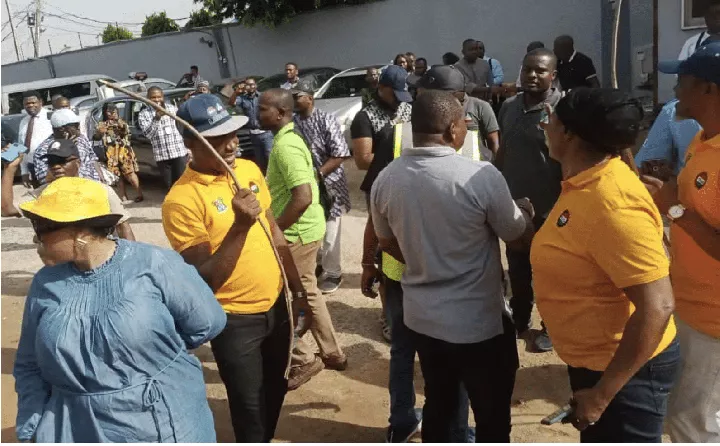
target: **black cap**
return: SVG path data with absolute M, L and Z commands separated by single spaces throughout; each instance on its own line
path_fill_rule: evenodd
M 46 159 L 50 157 L 63 158 L 65 159 L 73 157 L 79 158 L 79 152 L 77 147 L 74 141 L 66 139 L 58 139 L 51 143 L 48 148 L 47 153 L 41 158 Z
M 301 79 L 296 85 L 296 86 L 291 89 L 291 93 L 294 95 L 306 95 L 313 96 L 317 89 L 313 78 L 307 78 L 305 79 Z
M 424 74 L 422 78 L 418 81 L 418 86 L 423 88 L 436 90 L 453 91 L 465 91 L 465 79 L 463 75 L 458 69 L 451 65 L 440 65 L 438 66 L 434 66 Z

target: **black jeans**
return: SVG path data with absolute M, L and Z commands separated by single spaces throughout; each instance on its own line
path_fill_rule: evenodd
M 423 414 L 422 441 L 426 443 L 451 442 L 459 408 L 462 408 L 460 387 L 463 383 L 468 393 L 476 424 L 476 442 L 510 442 L 511 420 L 511 399 L 514 387 L 516 373 L 519 363 L 514 328 L 509 317 L 503 316 L 504 333 L 484 341 L 470 344 L 455 344 L 429 337 L 413 331 L 415 338 L 422 371 L 425 381 L 425 403 Z
M 510 302 L 516 331 L 519 333 L 526 331 L 530 325 L 531 315 L 534 303 L 534 293 L 532 285 L 532 271 L 529 253 L 515 251 L 508 248 L 506 252 L 508 263 L 508 270 L 512 295 Z
M 581 432 L 581 443 L 660 442 L 663 431 L 663 422 L 666 414 L 669 395 L 680 372 L 680 349 L 678 340 L 674 340 L 664 351 L 646 363 L 617 394 L 596 424 Z M 604 373 L 580 368 L 567 367 L 573 392 L 595 386 Z
M 181 157 L 156 162 L 161 172 L 164 183 L 168 190 L 172 187 L 177 180 L 181 177 L 185 170 L 187 163 L 187 156 Z
M 282 294 L 270 311 L 264 313 L 243 315 L 229 314 L 226 327 L 219 336 L 211 341 L 212 350 L 222 379 L 226 387 L 234 432 L 236 442 L 269 442 L 273 438 L 283 402 L 287 391 L 287 383 L 284 374 L 288 360 L 290 341 L 290 325 L 284 296 Z

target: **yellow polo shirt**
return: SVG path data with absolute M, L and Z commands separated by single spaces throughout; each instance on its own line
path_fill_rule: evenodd
M 163 227 L 173 249 L 181 253 L 189 248 L 208 241 L 213 253 L 218 249 L 234 221 L 234 214 L 230 204 L 234 195 L 232 178 L 227 174 L 219 176 L 201 174 L 188 166 L 184 174 L 174 185 L 166 197 L 162 207 Z M 256 223 L 249 231 L 242 252 L 228 281 L 214 294 L 227 313 L 244 314 L 261 313 L 270 310 L 282 290 L 282 276 L 269 240 L 260 225 Z M 268 188 L 261 172 L 253 162 L 237 159 L 235 167 L 235 173 L 242 186 L 255 192 L 262 208 L 261 219 L 267 226 L 265 212 L 270 208 L 271 200 Z
M 679 318 L 695 329 L 710 336 L 720 339 L 720 263 L 702 250 L 696 241 L 677 225 L 671 225 L 672 254 L 671 275 L 676 302 L 676 310 Z M 706 141 L 701 131 L 690 145 L 686 157 L 686 164 L 678 177 L 679 199 L 684 206 L 697 212 L 704 221 L 720 232 L 720 135 Z
M 534 238 L 531 251 L 534 288 L 538 308 L 558 354 L 569 366 L 604 371 L 613 357 L 623 335 L 624 328 L 635 307 L 622 290 L 627 287 L 649 283 L 669 275 L 669 263 L 662 244 L 663 224 L 653 200 L 643 184 L 619 158 L 614 158 L 605 163 L 583 172 L 563 182 L 561 194 L 546 222 Z M 672 318 L 653 357 L 663 351 L 674 339 L 676 331 Z

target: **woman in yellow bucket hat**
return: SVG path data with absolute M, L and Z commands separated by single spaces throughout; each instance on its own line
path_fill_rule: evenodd
M 31 220 L 40 244 L 38 252 L 46 265 L 35 276 L 27 296 L 14 371 L 18 397 L 17 436 L 20 441 L 54 442 L 215 442 L 213 416 L 208 406 L 201 364 L 188 350 L 196 348 L 216 336 L 225 326 L 226 316 L 211 291 L 195 270 L 172 251 L 145 244 L 108 237 L 121 215 L 111 213 L 106 191 L 102 184 L 88 179 L 65 177 L 53 181 L 36 200 L 21 204 L 21 211 Z

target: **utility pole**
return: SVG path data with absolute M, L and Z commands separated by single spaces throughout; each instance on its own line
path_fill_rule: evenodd
M 42 0 L 35 0 L 35 41 L 36 43 L 35 48 L 35 52 L 34 57 L 39 59 L 40 55 L 40 44 L 39 40 L 40 36 L 40 30 L 42 19 L 41 15 L 42 11 Z
M 83 45 L 80 33 L 78 33 L 79 42 L 81 50 L 83 47 Z
M 16 53 L 17 61 L 20 61 L 20 54 L 16 37 L 13 23 L 12 22 L 12 16 L 8 2 L 8 0 L 5 0 L 5 4 L 7 11 L 8 15 L 8 19 L 11 30 L 11 34 L 12 34 L 15 51 Z
M 50 39 L 48 39 L 48 44 L 50 52 L 50 55 L 53 55 L 53 52 Z

